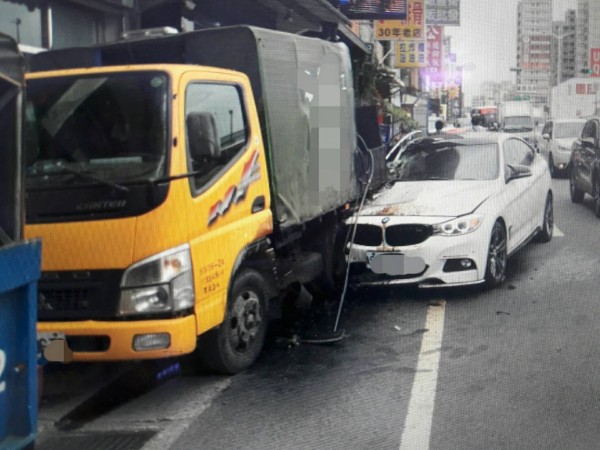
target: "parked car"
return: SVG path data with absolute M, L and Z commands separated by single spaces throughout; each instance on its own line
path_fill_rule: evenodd
M 545 160 L 523 140 L 505 133 L 467 133 L 461 137 L 439 139 L 425 138 L 411 144 L 400 156 L 395 183 L 379 192 L 358 214 L 346 220 L 348 226 L 356 225 L 353 242 L 346 249 L 351 266 L 352 282 L 356 285 L 416 284 L 421 287 L 460 286 L 484 283 L 493 288 L 505 281 L 507 258 L 535 237 L 542 242 L 550 242 L 553 232 L 553 199 L 550 174 Z
M 585 124 L 579 138 L 573 143 L 570 160 L 571 171 L 569 179 L 570 189 L 570 196 L 573 203 L 581 203 L 586 193 L 592 196 L 594 200 L 594 213 L 600 218 L 600 117 L 594 117 L 588 119 Z
M 573 142 L 579 137 L 586 122 L 584 119 L 552 119 L 546 121 L 541 132 L 541 139 L 538 139 L 538 148 L 540 152 L 547 160 L 550 172 L 552 177 L 556 177 L 562 172 L 566 171 L 569 164 Z
M 415 130 L 408 133 L 401 138 L 388 152 L 386 156 L 386 164 L 388 169 L 392 174 L 396 166 L 399 156 L 409 143 L 417 139 L 425 136 L 424 130 Z

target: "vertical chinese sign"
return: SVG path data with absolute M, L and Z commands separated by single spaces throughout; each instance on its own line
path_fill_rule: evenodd
M 424 67 L 426 63 L 426 47 L 424 37 L 425 5 L 424 0 L 408 0 L 408 19 L 391 21 L 387 20 L 375 21 L 375 35 L 377 40 L 389 40 L 394 41 L 395 57 L 395 67 L 400 68 L 413 68 Z
M 443 46 L 443 27 L 440 26 L 426 25 L 426 49 L 427 55 L 425 68 L 421 69 L 421 78 L 424 79 L 426 84 L 429 84 L 428 88 L 441 88 L 444 82 L 444 70 L 443 59 L 444 55 Z
M 591 48 L 590 51 L 590 62 L 589 66 L 592 72 L 591 71 L 591 76 L 594 77 L 600 77 L 600 48 Z

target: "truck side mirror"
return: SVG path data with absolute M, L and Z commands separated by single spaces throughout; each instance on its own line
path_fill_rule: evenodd
M 215 118 L 210 112 L 194 112 L 187 115 L 186 120 L 188 143 L 192 160 L 197 161 L 201 161 L 207 159 L 218 159 L 221 153 L 220 140 L 218 136 Z

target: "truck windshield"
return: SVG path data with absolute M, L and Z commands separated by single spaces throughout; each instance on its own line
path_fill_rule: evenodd
M 159 72 L 132 72 L 128 73 L 110 73 L 88 77 L 79 76 L 57 77 L 29 80 L 27 86 L 25 147 L 26 157 L 26 180 L 28 188 L 60 186 L 66 183 L 91 185 L 112 183 L 116 185 L 142 182 L 165 175 L 168 130 L 167 109 L 168 80 L 166 74 Z
M 532 131 L 533 129 L 532 118 L 528 116 L 513 116 L 504 118 L 504 131 Z

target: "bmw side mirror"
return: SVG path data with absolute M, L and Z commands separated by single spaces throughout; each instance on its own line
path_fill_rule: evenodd
M 522 165 L 512 165 L 506 164 L 506 181 L 507 183 L 513 180 L 518 179 L 530 177 L 533 175 L 529 167 Z

